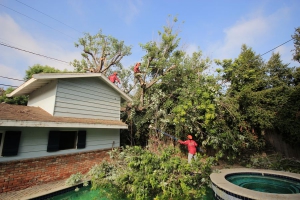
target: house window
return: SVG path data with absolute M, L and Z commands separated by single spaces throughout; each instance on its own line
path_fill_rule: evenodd
M 61 150 L 74 149 L 78 149 L 85 148 L 86 142 L 86 131 L 50 131 L 49 134 L 47 150 L 48 152 L 52 152 Z
M 16 156 L 18 153 L 19 146 L 21 133 L 20 131 L 7 131 L 5 132 L 1 131 L 0 134 L 0 156 Z
M 62 131 L 64 132 L 60 132 L 59 145 L 59 150 L 73 149 L 76 148 L 76 141 L 77 131 Z

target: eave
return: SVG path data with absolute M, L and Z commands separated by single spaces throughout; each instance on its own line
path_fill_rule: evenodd
M 40 88 L 53 80 L 57 79 L 66 78 L 78 78 L 97 77 L 102 80 L 117 92 L 118 92 L 123 100 L 128 101 L 132 101 L 132 99 L 125 93 L 121 90 L 106 77 L 100 73 L 43 73 L 39 74 L 34 74 L 32 78 L 26 82 L 24 83 L 12 92 L 11 93 L 6 95 L 8 97 L 14 97 L 24 95 L 28 95 L 37 89 Z
M 72 123 L 58 122 L 54 122 L 34 121 L 26 121 L 8 120 L 0 120 L 0 127 L 39 127 L 66 128 L 94 128 L 113 129 L 128 129 L 128 127 L 126 124 L 122 125 L 101 124 L 96 124 L 76 123 Z

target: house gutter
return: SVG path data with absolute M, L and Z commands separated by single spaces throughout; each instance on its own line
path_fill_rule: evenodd
M 118 125 L 102 124 L 95 124 L 77 123 L 73 123 L 57 122 L 53 122 L 33 121 L 27 121 L 7 120 L 0 120 L 0 127 L 6 126 L 13 127 L 46 127 L 65 128 L 95 128 L 114 129 L 128 129 L 128 127 L 126 124 L 122 125 Z

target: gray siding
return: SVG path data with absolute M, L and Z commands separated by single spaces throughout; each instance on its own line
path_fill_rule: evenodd
M 120 106 L 121 98 L 119 94 L 111 88 L 98 78 L 79 78 L 73 79 L 61 79 L 58 81 L 56 97 L 54 112 L 54 116 L 66 117 L 89 118 L 99 119 L 114 120 L 120 120 Z
M 50 130 L 72 131 L 76 131 L 79 129 L 64 129 L 42 128 L 14 128 L 2 127 L 1 130 L 7 130 L 22 131 L 21 136 L 18 155 L 9 157 L 0 157 L 0 162 L 16 160 L 31 158 L 36 158 L 45 156 L 62 155 L 60 154 L 75 153 L 89 151 L 93 150 L 106 149 L 114 147 L 120 147 L 120 133 L 119 129 L 83 129 L 87 131 L 86 142 L 86 148 L 82 149 L 74 149 L 62 150 L 55 152 L 47 152 L 48 136 Z

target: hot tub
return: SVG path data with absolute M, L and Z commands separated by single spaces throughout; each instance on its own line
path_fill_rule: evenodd
M 257 169 L 239 168 L 237 169 L 224 169 L 219 172 L 221 173 L 213 173 L 210 175 L 211 181 L 211 186 L 215 194 L 215 198 L 219 200 L 254 200 L 284 200 L 288 199 L 295 200 L 300 200 L 300 174 L 278 171 Z

